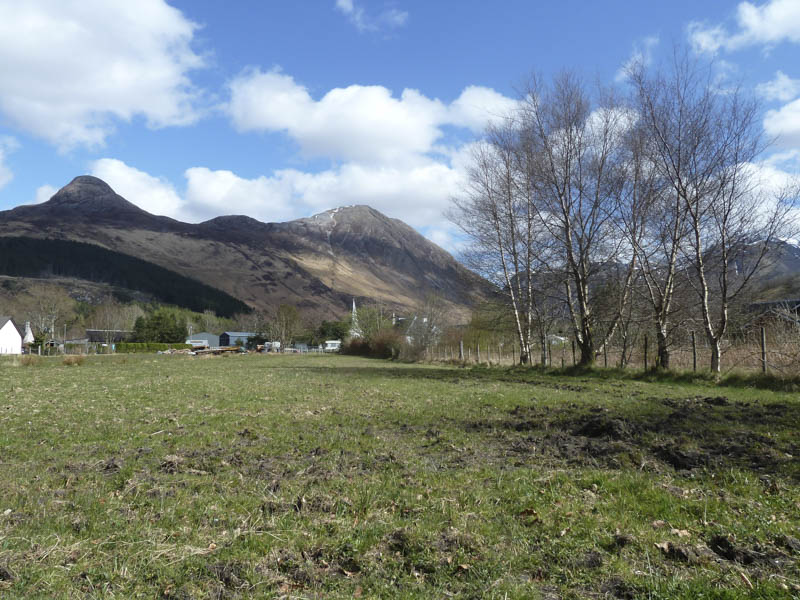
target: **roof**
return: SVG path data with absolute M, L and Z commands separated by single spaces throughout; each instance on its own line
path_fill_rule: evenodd
M 257 333 L 251 332 L 231 332 L 227 331 L 222 334 L 223 335 L 227 335 L 230 337 L 253 337 L 258 335 Z
M 0 316 L 0 328 L 5 327 L 6 323 L 11 322 L 12 324 L 20 335 L 22 335 L 22 332 L 20 332 L 19 328 L 10 316 Z

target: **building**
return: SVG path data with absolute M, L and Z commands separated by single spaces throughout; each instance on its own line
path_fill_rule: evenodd
M 16 325 L 10 317 L 0 316 L 0 355 L 5 354 L 22 354 L 22 335 Z
M 249 338 L 258 336 L 257 334 L 252 332 L 224 332 L 219 337 L 219 347 L 230 347 L 239 345 L 246 346 Z
M 197 348 L 201 347 L 216 348 L 220 347 L 220 336 L 206 332 L 192 333 L 186 340 L 185 343 Z

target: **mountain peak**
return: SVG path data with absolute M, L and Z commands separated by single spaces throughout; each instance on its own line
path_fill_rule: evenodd
M 115 193 L 113 189 L 105 182 L 99 178 L 87 175 L 83 175 L 74 178 L 70 183 L 63 187 L 44 204 L 51 208 L 73 210 L 85 214 L 103 213 L 112 211 L 119 214 L 119 212 L 140 214 L 145 212 Z

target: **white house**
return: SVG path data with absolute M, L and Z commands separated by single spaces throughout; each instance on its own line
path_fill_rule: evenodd
M 22 335 L 10 317 L 0 316 L 0 355 L 7 354 L 22 354 Z

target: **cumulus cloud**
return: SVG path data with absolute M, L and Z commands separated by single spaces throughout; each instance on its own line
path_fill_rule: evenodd
M 169 181 L 162 177 L 156 177 L 130 166 L 118 159 L 104 158 L 92 162 L 90 169 L 91 174 L 103 180 L 111 186 L 115 192 L 141 208 L 153 214 L 167 216 L 175 218 L 183 215 L 185 210 L 184 202 Z
M 425 163 L 407 167 L 374 166 L 351 163 L 314 173 L 293 169 L 285 169 L 254 178 L 244 178 L 228 170 L 214 170 L 204 167 L 191 167 L 184 172 L 186 186 L 182 193 L 164 178 L 144 172 L 117 159 L 103 158 L 91 164 L 91 173 L 104 180 L 118 193 L 144 210 L 190 222 L 198 222 L 221 215 L 244 214 L 266 222 L 284 221 L 311 215 L 334 207 L 357 204 L 367 204 L 392 217 L 398 218 L 425 232 L 435 241 L 452 250 L 456 239 L 443 215 L 450 198 L 463 188 L 464 150 L 453 154 L 451 164 L 430 160 Z M 40 187 L 42 200 L 48 192 L 52 195 L 54 188 L 45 191 Z
M 335 6 L 338 11 L 345 15 L 348 19 L 360 32 L 377 31 L 384 29 L 402 27 L 408 20 L 408 12 L 399 10 L 395 8 L 387 8 L 380 12 L 374 15 L 370 15 L 360 6 L 356 4 L 355 0 L 336 0 Z
M 231 98 L 227 109 L 238 131 L 283 131 L 298 143 L 305 154 L 312 156 L 323 156 L 338 160 L 354 160 L 369 163 L 405 163 L 431 151 L 435 143 L 443 134 L 441 127 L 449 125 L 481 131 L 490 120 L 506 114 L 516 105 L 514 101 L 491 89 L 477 86 L 469 86 L 449 106 L 437 99 L 428 98 L 415 89 L 404 89 L 398 98 L 386 87 L 353 85 L 328 91 L 316 101 L 306 88 L 287 75 L 276 69 L 266 72 L 256 69 L 249 69 L 229 83 Z
M 6 164 L 7 156 L 18 148 L 18 143 L 15 138 L 8 136 L 0 136 L 0 188 L 2 188 L 10 182 L 13 178 L 13 174 L 10 168 Z
M 759 84 L 756 88 L 756 92 L 768 100 L 778 100 L 784 102 L 791 100 L 800 95 L 800 79 L 792 79 L 783 72 L 779 70 L 773 80 Z
M 631 68 L 637 65 L 648 66 L 652 63 L 653 55 L 653 51 L 660 41 L 659 36 L 647 36 L 634 44 L 633 50 L 630 56 L 620 68 L 615 75 L 615 81 L 620 82 L 625 81 L 628 77 L 628 73 Z
M 193 167 L 184 171 L 187 183 L 185 198 L 187 203 L 183 212 L 187 220 L 203 220 L 232 213 L 243 214 L 265 221 L 281 221 L 297 217 L 297 207 L 293 201 L 295 196 L 292 178 L 284 173 L 279 173 L 272 177 L 261 176 L 253 179 L 243 178 L 228 170 L 212 170 L 205 167 Z
M 786 104 L 779 109 L 767 111 L 764 118 L 764 130 L 766 134 L 777 139 L 777 143 L 781 146 L 797 147 L 800 146 L 800 99 L 795 100 Z
M 48 201 L 59 189 L 49 184 L 45 184 L 37 188 L 35 193 L 34 202 L 35 204 L 39 204 Z
M 698 22 L 691 22 L 688 27 L 689 40 L 697 52 L 715 53 L 721 49 L 732 51 L 751 45 L 774 45 L 785 41 L 800 44 L 800 4 L 795 0 L 771 0 L 759 6 L 749 2 L 742 2 L 737 6 L 736 17 L 737 30 L 730 32 L 722 25 L 710 25 Z
M 188 72 L 203 66 L 203 59 L 191 49 L 191 43 L 197 26 L 163 0 L 138 0 L 134 2 L 109 2 L 105 0 L 0 0 L 0 103 L 0 111 L 13 126 L 49 141 L 63 150 L 79 145 L 99 146 L 113 130 L 115 120 L 128 121 L 140 115 L 153 128 L 194 123 L 199 117 L 196 105 L 199 93 L 190 80 Z

